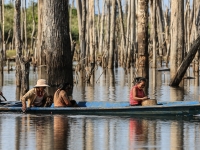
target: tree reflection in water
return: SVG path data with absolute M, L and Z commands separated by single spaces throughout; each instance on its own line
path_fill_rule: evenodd
M 198 118 L 185 118 L 177 117 L 173 118 L 156 116 L 155 118 L 146 118 L 141 116 L 137 118 L 128 116 L 123 117 L 109 116 L 111 117 L 101 116 L 78 116 L 56 115 L 34 115 L 15 113 L 17 114 L 0 114 L 0 149 L 83 149 L 114 149 L 116 150 L 121 149 L 178 149 L 197 149 L 200 145 L 199 123 L 200 119 Z M 114 71 L 106 70 L 99 79 L 99 77 L 102 72 L 100 67 L 96 72 L 92 83 L 88 84 L 78 81 L 74 86 L 73 96 L 75 100 L 80 101 L 128 101 L 129 97 L 129 91 L 131 88 L 134 75 L 134 71 L 126 72 L 121 68 L 115 69 Z M 160 72 L 150 69 L 149 84 L 147 91 L 151 98 L 155 98 L 158 102 L 169 101 L 178 101 L 176 100 L 189 101 L 198 100 L 199 96 L 199 78 L 188 80 L 184 80 L 183 85 L 178 88 L 169 87 L 169 72 Z M 5 71 L 2 89 L 5 97 L 9 100 L 15 100 L 16 96 L 15 93 L 16 89 L 15 82 L 15 72 L 6 73 Z M 30 72 L 30 89 L 34 86 L 37 80 L 38 76 L 36 73 Z M 54 89 L 52 88 L 48 90 L 53 93 Z

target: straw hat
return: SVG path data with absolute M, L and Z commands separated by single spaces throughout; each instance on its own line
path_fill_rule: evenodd
M 40 79 L 36 82 L 38 83 L 34 86 L 34 88 L 39 87 L 48 87 L 50 86 L 46 84 L 46 80 L 44 79 Z

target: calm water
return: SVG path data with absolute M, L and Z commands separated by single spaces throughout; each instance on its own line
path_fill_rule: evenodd
M 109 150 L 154 149 L 188 149 L 194 150 L 200 148 L 200 117 L 162 117 L 164 118 L 158 117 L 141 117 L 137 118 L 132 116 L 116 117 L 118 116 L 81 116 L 53 115 L 12 114 L 2 113 L 0 116 L 0 149 L 36 149 L 41 150 L 56 149 L 61 150 L 65 149 L 76 150 L 82 149 L 89 150 Z M 74 87 L 73 98 L 78 101 L 128 101 L 129 95 L 129 91 L 132 85 L 131 80 L 132 82 L 134 76 L 130 72 L 126 73 L 123 69 L 119 68 L 113 71 L 104 71 L 100 68 L 98 68 L 95 73 L 95 77 L 93 81 L 90 85 L 81 85 L 78 78 L 76 78 L 77 83 Z M 190 80 L 184 80 L 183 86 L 178 88 L 173 88 L 168 86 L 169 82 L 169 71 L 161 72 L 150 69 L 149 88 L 146 90 L 151 98 L 155 98 L 159 101 L 190 101 L 199 100 L 199 83 L 198 78 Z M 16 100 L 15 73 L 13 70 L 11 73 L 4 72 L 4 84 L 2 88 L 5 97 L 9 100 Z M 31 71 L 30 76 L 30 88 L 32 88 L 36 83 L 38 76 L 37 74 Z M 190 75 L 193 76 L 191 70 Z

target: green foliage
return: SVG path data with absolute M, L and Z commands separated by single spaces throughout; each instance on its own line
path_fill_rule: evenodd
M 28 7 L 26 10 L 27 29 L 27 39 L 29 44 L 30 44 L 32 31 L 33 29 L 33 9 L 34 7 L 34 11 L 35 27 L 35 32 L 36 30 L 35 36 L 37 35 L 38 21 L 38 7 L 37 3 L 34 2 L 29 6 Z M 14 5 L 11 3 L 9 4 L 4 5 L 4 29 L 5 41 L 8 37 L 8 33 L 10 29 L 11 30 L 11 34 L 9 40 L 9 42 L 11 42 L 13 35 L 14 17 Z M 77 13 L 77 9 L 73 8 L 74 9 L 69 8 L 69 14 L 72 14 L 71 19 L 71 32 L 73 40 L 74 40 L 78 41 L 79 35 L 78 24 Z M 21 14 L 21 18 L 24 18 L 24 16 L 22 12 Z
M 73 40 L 78 41 L 79 40 L 79 36 L 78 23 L 77 14 L 77 10 L 74 8 L 71 9 L 70 7 L 69 12 L 70 12 L 69 15 L 70 13 L 69 17 L 71 17 L 71 24 L 70 25 L 72 37 Z
M 6 53 L 6 57 L 8 58 L 12 58 L 16 56 L 16 51 L 14 50 L 7 50 Z
M 13 33 L 13 29 L 14 19 L 13 21 L 14 17 L 14 8 L 13 4 L 8 4 L 4 6 L 4 31 L 5 39 L 7 39 L 9 30 L 11 29 L 12 30 L 11 35 L 11 37 Z
M 33 3 L 27 10 L 27 17 L 26 15 L 27 23 L 27 35 L 29 43 L 31 39 L 31 35 L 33 31 L 33 18 L 35 22 L 35 36 L 37 35 L 38 21 L 38 10 L 37 5 L 38 7 L 37 3 Z M 34 14 L 33 16 L 33 12 L 34 10 Z
M 11 31 L 11 35 L 9 41 L 11 41 L 13 34 L 14 18 L 14 7 L 12 3 L 4 5 L 4 31 L 5 39 L 9 38 L 8 37 L 8 33 L 10 29 Z M 33 14 L 32 16 L 33 9 L 33 5 L 34 7 L 34 11 L 35 25 L 36 23 L 35 27 L 35 29 L 37 33 L 38 16 L 37 7 L 37 3 L 34 3 L 26 9 L 27 28 L 27 34 L 28 42 L 30 42 L 32 32 L 33 28 Z M 24 18 L 24 16 L 22 12 L 21 14 L 21 18 Z
M 72 9 L 72 16 L 77 16 L 77 9 L 73 8 Z

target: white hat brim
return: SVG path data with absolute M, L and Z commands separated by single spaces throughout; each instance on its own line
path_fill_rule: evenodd
M 51 87 L 48 85 L 35 85 L 34 88 L 39 87 Z

